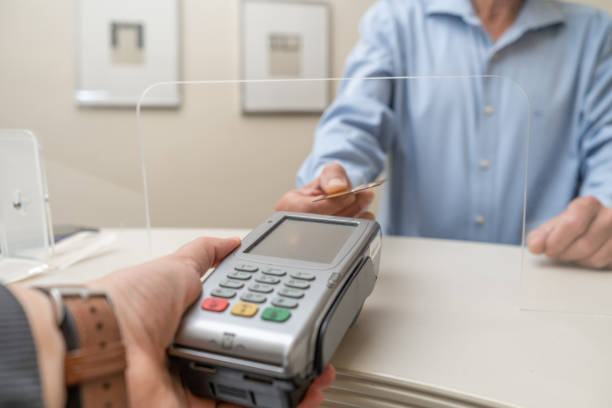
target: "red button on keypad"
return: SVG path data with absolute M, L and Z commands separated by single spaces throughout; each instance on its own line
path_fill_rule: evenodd
M 202 303 L 201 307 L 205 310 L 217 312 L 221 312 L 223 311 L 228 307 L 229 303 L 228 300 L 211 297 L 205 299 Z

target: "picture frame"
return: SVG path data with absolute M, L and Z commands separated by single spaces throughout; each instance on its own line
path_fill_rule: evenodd
M 76 84 L 74 97 L 78 106 L 97 107 L 135 107 L 144 89 L 157 82 L 179 80 L 179 0 L 158 0 L 153 4 L 146 0 L 134 0 L 127 2 L 119 0 L 75 0 L 76 31 L 75 38 Z M 141 106 L 146 107 L 167 107 L 174 108 L 180 106 L 181 99 L 178 85 L 155 88 L 148 93 Z
M 244 82 L 241 87 L 242 112 L 246 114 L 279 113 L 320 113 L 329 105 L 331 97 L 331 82 L 323 79 L 329 78 L 331 70 L 331 8 L 329 3 L 299 0 L 241 0 L 241 72 L 243 80 L 277 80 L 273 82 Z

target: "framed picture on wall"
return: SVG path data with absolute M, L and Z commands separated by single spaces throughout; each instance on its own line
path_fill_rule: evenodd
M 76 61 L 76 83 L 75 98 L 79 106 L 135 106 L 143 90 L 153 83 L 164 81 L 175 81 L 179 79 L 179 25 L 178 0 L 156 0 L 153 4 L 148 0 L 132 0 L 127 2 L 122 0 L 76 0 L 76 28 L 75 43 Z M 166 107 L 176 107 L 180 105 L 180 96 L 178 86 L 165 86 L 152 90 L 143 101 L 143 106 Z
M 290 79 L 311 79 L 328 78 L 330 74 L 330 7 L 328 3 L 296 0 L 241 0 L 242 33 L 241 38 L 241 58 L 242 78 L 248 80 L 275 79 L 279 82 L 247 83 L 242 84 L 242 109 L 244 113 L 280 113 L 284 112 L 317 113 L 323 111 L 330 101 L 331 85 L 330 81 L 310 81 L 294 82 Z

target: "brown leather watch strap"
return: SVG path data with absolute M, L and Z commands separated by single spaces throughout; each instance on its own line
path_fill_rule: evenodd
M 78 349 L 67 351 L 65 367 L 65 377 L 67 386 L 80 385 L 81 406 L 85 408 L 119 408 L 127 406 L 127 395 L 124 372 L 126 367 L 125 349 L 122 343 L 119 327 L 111 306 L 105 297 L 101 296 L 92 297 L 63 297 L 64 304 L 73 321 L 78 336 Z

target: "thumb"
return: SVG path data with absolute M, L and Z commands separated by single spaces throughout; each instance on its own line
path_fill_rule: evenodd
M 209 268 L 217 266 L 227 255 L 240 245 L 241 239 L 236 237 L 226 239 L 202 237 L 192 241 L 178 249 L 175 254 L 180 257 L 185 261 L 192 264 L 201 277 Z
M 327 194 L 333 194 L 350 189 L 350 182 L 344 169 L 339 163 L 329 163 L 324 167 L 320 177 L 320 183 L 321 187 L 325 192 Z
M 186 244 L 177 250 L 174 255 L 180 259 L 183 263 L 192 267 L 191 269 L 197 273 L 190 273 L 185 277 L 187 281 L 185 285 L 186 290 L 183 305 L 183 310 L 196 300 L 200 294 L 202 289 L 200 279 L 211 267 L 215 267 L 230 253 L 240 245 L 241 239 L 236 237 L 227 239 L 211 238 L 199 238 Z

